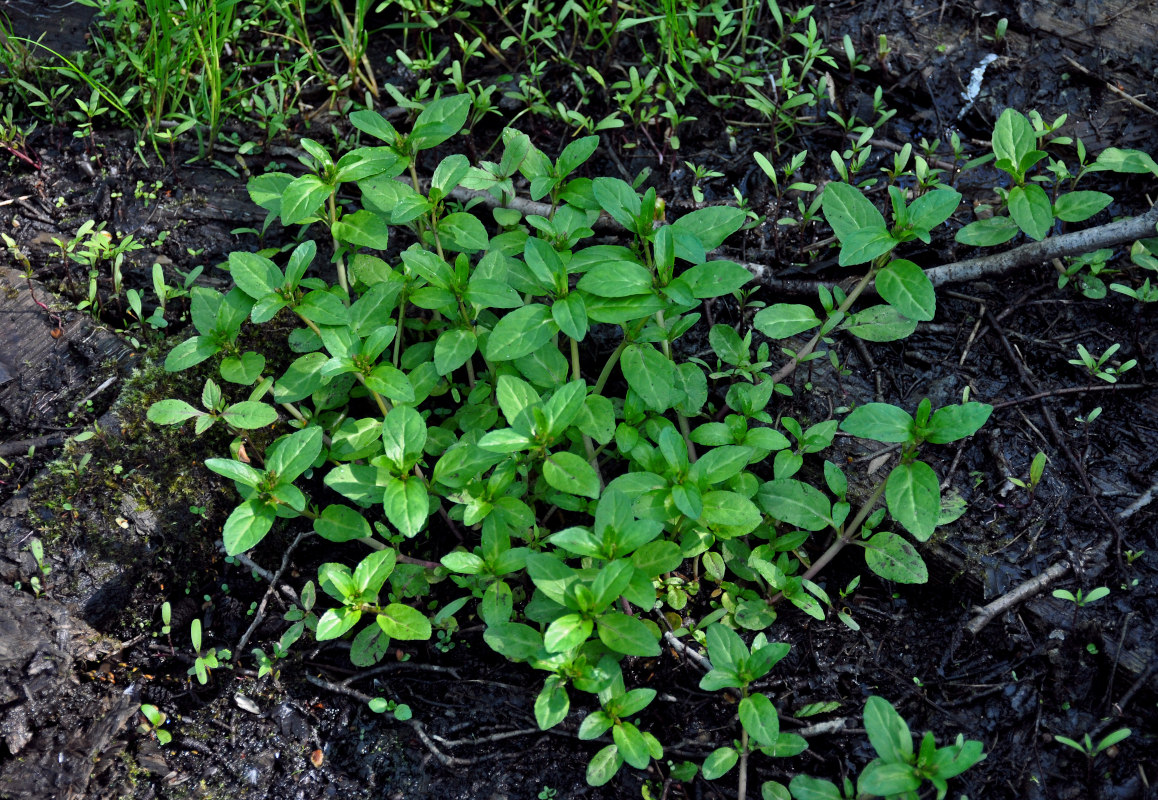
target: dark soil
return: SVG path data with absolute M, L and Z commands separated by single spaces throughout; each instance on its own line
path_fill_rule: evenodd
M 208 372 L 167 375 L 157 366 L 169 346 L 134 328 L 135 346 L 109 332 L 130 323 L 106 273 L 101 279 L 102 312 L 95 321 L 74 307 L 87 296 L 87 277 L 61 259 L 51 239 L 69 237 L 91 218 L 150 245 L 130 257 L 123 284 L 151 294 L 150 265 L 160 262 L 170 285 L 201 264 L 205 282 L 225 285 L 217 265 L 232 251 L 281 243 L 276 225 L 263 241 L 234 229 L 262 225 L 241 181 L 199 162 L 187 146 L 141 163 L 129 132 L 98 131 L 94 143 L 43 125 L 29 141 L 44 169 L 35 172 L 15 158 L 1 182 L 0 222 L 33 262 L 35 286 L 10 269 L 0 276 L 0 454 L 11 466 L 0 476 L 0 707 L 1 797 L 472 798 L 614 797 L 682 797 L 733 797 L 735 777 L 683 785 L 626 768 L 606 787 L 594 790 L 583 781 L 586 761 L 603 744 L 575 738 L 583 706 L 553 731 L 538 731 L 531 709 L 543 675 L 497 657 L 469 621 L 447 644 L 400 645 L 380 669 L 355 675 L 340 645 L 299 642 L 274 677 L 257 678 L 249 651 L 201 685 L 190 678 L 189 621 L 203 619 L 207 648 L 270 647 L 286 628 L 287 599 L 326 561 L 342 557 L 330 544 L 299 547 L 272 592 L 251 566 L 275 572 L 301 526 L 283 525 L 241 564 L 223 559 L 214 542 L 234 500 L 231 489 L 196 463 L 225 451 L 227 439 L 154 428 L 143 412 L 157 398 L 196 396 Z M 983 741 L 989 758 L 951 783 L 951 797 L 992 798 L 1158 798 L 1158 654 L 1158 503 L 1130 508 L 1158 478 L 1158 400 L 1153 373 L 1158 347 L 1156 312 L 1113 293 L 1096 302 L 1058 284 L 1053 264 L 939 291 L 938 317 L 902 343 L 860 346 L 839 339 L 834 348 L 854 373 L 841 380 L 798 374 L 792 416 L 819 421 L 836 406 L 877 399 L 913 407 L 926 394 L 938 406 L 963 392 L 998 407 L 987 427 L 960 447 L 935 447 L 928 455 L 941 478 L 969 502 L 969 511 L 924 552 L 935 574 L 925 587 L 893 587 L 867 576 L 847 603 L 860 631 L 785 609 L 768 634 L 793 646 L 760 689 L 774 698 L 787 730 L 811 728 L 809 751 L 792 759 L 753 758 L 750 785 L 803 773 L 833 779 L 856 774 L 872 756 L 859 715 L 869 694 L 888 697 L 918 734 L 932 729 L 942 744 L 959 734 Z M 1109 92 L 1107 84 L 1140 95 L 1154 86 L 1156 3 L 1084 2 L 906 2 L 837 3 L 820 11 L 830 43 L 849 33 L 860 52 L 875 53 L 876 35 L 887 33 L 893 55 L 861 77 L 836 76 L 838 105 L 856 106 L 878 82 L 898 117 L 876 136 L 888 146 L 940 137 L 954 124 L 975 153 L 1003 107 L 1036 108 L 1048 120 L 1069 113 L 1065 133 L 1081 137 L 1093 153 L 1108 145 L 1154 150 L 1158 119 Z M 730 199 L 734 184 L 748 191 L 753 210 L 772 221 L 734 240 L 728 257 L 767 264 L 776 278 L 844 279 L 825 249 L 804 251 L 826 228 L 790 235 L 773 224 L 783 213 L 750 155 L 769 151 L 766 129 L 733 125 L 705 104 L 678 154 L 658 152 L 626 128 L 607 135 L 593 168 L 633 176 L 646 166 L 672 217 L 694 206 L 684 159 L 725 173 L 705 187 L 709 201 Z M 668 650 L 657 659 L 627 659 L 627 681 L 660 689 L 642 723 L 663 741 L 667 760 L 698 762 L 735 735 L 734 707 L 699 689 L 697 666 Z M 978 607 L 1060 563 L 1071 567 L 1053 587 L 1112 590 L 1109 597 L 1081 610 L 1040 593 L 969 634 Z M 1138 360 L 1118 389 L 1096 384 L 1069 363 L 1079 342 L 1096 352 L 1120 342 L 1119 360 Z M 964 90 L 999 15 L 1011 25 L 972 109 L 958 120 Z M 826 152 L 841 145 L 838 129 L 808 128 L 792 146 L 810 148 L 807 180 L 828 180 Z M 168 712 L 173 744 L 162 748 L 137 728 L 141 701 Z M 1131 737 L 1092 760 L 1053 739 L 1100 736 L 1128 727 Z M 1148 184 L 1133 180 L 1102 186 L 1120 200 L 1114 214 L 1139 214 Z M 362 695 L 393 697 L 414 709 L 409 724 L 369 711 Z M 1044 480 L 1032 497 L 1006 480 L 1025 475 L 1039 449 L 1049 457 Z M 822 582 L 833 596 L 859 571 L 852 553 L 831 565 Z M 908 256 L 928 266 L 971 255 L 951 241 Z M 957 187 L 972 199 L 991 198 L 993 175 L 967 173 Z M 566 141 L 568 132 L 531 120 L 533 140 L 547 151 Z M 497 117 L 476 129 L 467 151 L 484 153 L 503 124 Z M 292 151 L 275 151 L 246 164 L 257 175 L 270 157 L 293 164 Z M 45 575 L 26 548 L 33 535 L 45 543 Z M 63 438 L 97 421 L 98 435 L 79 445 Z M 173 636 L 161 635 L 160 605 L 173 605 Z M 822 717 L 798 716 L 807 703 L 836 702 Z M 739 309 L 721 303 L 716 321 L 737 322 Z M 867 466 L 873 454 L 851 449 L 847 459 Z M 1102 415 L 1088 427 L 1076 421 L 1098 406 Z M 752 298 L 777 303 L 782 297 L 765 288 Z M 135 196 L 157 180 L 157 198 Z

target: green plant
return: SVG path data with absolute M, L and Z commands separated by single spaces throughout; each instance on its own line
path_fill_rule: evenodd
M 1053 597 L 1073 603 L 1076 609 L 1083 608 L 1092 603 L 1104 598 L 1110 594 L 1109 588 L 1103 586 L 1092 589 L 1088 594 L 1084 594 L 1080 588 L 1077 590 L 1076 594 L 1064 589 L 1057 589 L 1052 592 Z
M 1095 377 L 1109 383 L 1116 383 L 1121 374 L 1133 368 L 1137 363 L 1136 359 L 1131 359 L 1119 365 L 1109 361 L 1120 348 L 1120 344 L 1116 343 L 1107 348 L 1100 356 L 1096 357 L 1089 353 L 1083 345 L 1079 343 L 1077 347 L 1079 358 L 1069 360 L 1070 364 L 1084 368 L 1091 378 Z
M 46 578 L 52 573 L 52 567 L 45 562 L 43 544 L 38 537 L 34 537 L 29 540 L 28 549 L 36 562 L 40 574 L 31 576 L 29 582 L 33 589 L 35 595 L 39 597 L 43 590 L 41 578 Z
M 750 752 L 755 749 L 769 756 L 790 757 L 807 749 L 807 742 L 796 734 L 780 731 L 778 712 L 766 694 L 751 691 L 751 684 L 765 676 L 789 651 L 789 645 L 781 643 L 769 643 L 763 633 L 757 634 L 750 650 L 735 631 L 720 623 L 715 623 L 706 630 L 707 646 L 713 669 L 700 680 L 700 688 L 709 691 L 737 689 L 740 695 L 738 710 L 741 732 L 738 743 L 717 749 L 705 760 L 702 770 L 705 779 L 712 780 L 721 777 L 739 762 L 740 770 L 737 797 L 743 800 L 747 786 L 747 763 Z
M 987 34 L 982 36 L 984 40 L 993 42 L 998 45 L 1003 44 L 1008 28 L 1008 18 L 1002 17 L 997 21 L 994 32 L 991 36 Z
M 231 657 L 229 650 L 214 648 L 202 649 L 202 628 L 200 619 L 196 618 L 191 621 L 190 630 L 191 639 L 195 655 L 193 667 L 189 668 L 187 674 L 196 676 L 201 685 L 207 684 L 211 671 L 222 666 L 222 661 L 228 661 Z
M 577 175 L 599 144 L 596 136 L 575 139 L 553 160 L 517 130 L 503 132 L 501 157 L 472 166 L 460 153 L 422 163 L 468 123 L 473 100 L 460 94 L 430 101 L 404 131 L 370 110 L 350 114 L 354 127 L 379 143 L 339 154 L 305 138 L 307 174 L 266 173 L 248 184 L 253 200 L 287 227 L 299 226 L 304 240 L 284 254 L 231 253 L 229 292 L 190 288 L 190 318 L 197 333 L 168 353 L 165 369 L 179 372 L 211 359 L 224 383 L 206 382 L 199 409 L 177 397 L 155 403 L 148 418 L 166 425 L 196 418 L 199 432 L 221 418 L 236 436 L 229 458 L 207 458 L 205 467 L 233 481 L 241 498 L 223 526 L 224 547 L 233 556 L 279 534 L 277 520 L 308 520 L 318 537 L 365 546 L 350 563 L 328 562 L 319 567 L 317 587 L 332 601 L 315 613 L 312 582 L 288 617 L 323 640 L 350 638 L 352 662 L 364 667 L 383 659 L 393 639 L 451 643 L 455 612 L 473 602 L 488 647 L 545 673 L 534 716 L 544 730 L 565 719 L 576 691 L 599 702 L 580 727 L 584 738 L 613 737 L 588 765 L 589 781 L 606 783 L 624 763 L 640 769 L 664 757 L 663 746 L 638 720 L 655 690 L 627 686 L 620 663 L 626 656 L 657 656 L 665 609 L 681 607 L 704 580 L 719 586 L 719 607 L 673 631 L 723 649 L 719 668 L 739 670 L 738 634 L 715 629 L 764 630 L 785 606 L 820 619 L 836 607 L 816 576 L 850 543 L 863 549 L 866 567 L 892 582 L 924 582 L 928 572 L 914 543 L 928 541 L 945 518 L 939 480 L 921 451 L 970 437 L 987 421 L 993 407 L 968 399 L 935 409 L 927 398 L 912 411 L 879 402 L 838 410 L 839 417 L 799 420 L 778 407 L 798 366 L 824 367 L 823 349 L 839 332 L 877 342 L 903 339 L 936 315 L 936 291 L 922 268 L 892 253 L 913 240 L 927 241 L 958 207 L 960 194 L 940 186 L 911 197 L 897 185 L 887 186 L 893 224 L 852 184 L 833 181 L 814 202 L 838 237 L 841 266 L 866 265 L 851 290 L 821 289 L 818 306 L 778 303 L 759 307 L 748 329 L 714 324 L 705 333 L 716 365 L 687 355 L 683 337 L 699 325 L 702 300 L 743 293 L 751 274 L 741 265 L 707 256 L 748 222 L 742 208 L 709 206 L 668 222 L 660 198 L 619 179 Z M 823 456 L 838 432 L 900 446 L 897 463 L 863 485 Z M 498 231 L 452 199 L 458 186 L 480 190 L 509 207 L 520 184 L 549 207 L 543 215 L 497 208 Z M 771 702 L 745 703 L 749 744 L 732 747 L 736 762 L 755 746 L 770 747 Z M 958 758 L 923 746 L 903 774 L 943 782 Z M 602 212 L 624 231 L 618 243 L 587 243 Z M 311 227 L 333 240 L 333 267 L 316 265 Z M 872 139 L 862 132 L 848 161 L 835 154 L 853 181 Z M 244 340 L 294 353 L 287 368 L 239 345 Z M 285 339 L 240 334 L 277 318 Z M 871 284 L 884 302 L 856 307 Z M 769 657 L 763 640 L 742 659 Z M 812 341 L 788 348 L 785 340 L 808 332 Z M 789 359 L 773 372 L 772 352 Z M 787 183 L 796 158 L 779 172 Z
M 276 666 L 278 662 L 284 659 L 289 655 L 291 647 L 303 634 L 306 626 L 304 621 L 299 621 L 290 626 L 273 645 L 268 656 L 262 648 L 254 648 L 252 652 L 258 665 L 258 679 L 270 674 L 276 683 L 280 675 L 280 671 Z
M 1132 731 L 1127 728 L 1123 728 L 1109 734 L 1098 741 L 1096 746 L 1092 741 L 1089 733 L 1084 734 L 1080 742 L 1070 738 L 1058 735 L 1054 735 L 1054 740 L 1076 750 L 1092 760 L 1096 756 L 1123 741 L 1131 735 Z
M 905 800 L 916 800 L 921 786 L 927 781 L 933 784 L 938 800 L 944 798 L 948 791 L 947 781 L 986 758 L 981 741 L 966 740 L 959 734 L 954 744 L 937 748 L 932 732 L 926 732 L 916 750 L 911 732 L 906 722 L 889 702 L 878 696 L 872 696 L 866 701 L 864 713 L 865 730 L 877 755 L 861 772 L 856 783 L 856 797 L 880 796 Z M 833 783 L 804 776 L 796 776 L 788 787 L 796 800 L 836 800 L 855 797 L 847 780 L 843 794 Z
M 164 746 L 170 743 L 172 739 L 172 734 L 161 727 L 167 722 L 167 715 L 154 705 L 150 704 L 142 704 L 139 710 L 145 720 L 137 728 L 138 733 L 154 736 L 160 745 Z
M 1047 459 L 1044 453 L 1039 451 L 1034 457 L 1031 462 L 1028 479 L 1028 483 L 1012 476 L 1008 478 L 1010 482 L 1017 486 L 1026 490 L 1029 494 L 1032 497 L 1042 477 Z

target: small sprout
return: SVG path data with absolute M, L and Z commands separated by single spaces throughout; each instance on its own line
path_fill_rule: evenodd
M 1109 588 L 1103 586 L 1092 589 L 1089 593 L 1084 595 L 1081 589 L 1077 590 L 1076 594 L 1064 589 L 1057 589 L 1052 592 L 1052 596 L 1056 598 L 1074 603 L 1077 608 L 1081 608 L 1106 597 L 1110 594 Z

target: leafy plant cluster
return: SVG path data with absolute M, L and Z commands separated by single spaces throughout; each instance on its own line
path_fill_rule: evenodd
M 206 467 L 234 481 L 242 500 L 223 526 L 224 547 L 232 555 L 259 546 L 278 520 L 306 520 L 322 539 L 366 548 L 353 567 L 338 559 L 319 568 L 316 585 L 332 602 L 315 614 L 313 585 L 281 652 L 308 627 L 319 641 L 351 637 L 351 660 L 362 667 L 379 661 L 392 641 L 425 641 L 463 612 L 485 624 L 484 641 L 499 654 L 547 673 L 533 710 L 542 729 L 566 719 L 575 690 L 599 703 L 578 728 L 581 739 L 612 738 L 589 764 L 588 781 L 605 784 L 624 763 L 640 769 L 663 756 L 663 744 L 638 723 L 655 690 L 628 686 L 620 664 L 626 656 L 658 656 L 663 635 L 705 644 L 714 664 L 702 688 L 740 692 L 741 738 L 701 766 L 708 779 L 723 775 L 755 751 L 775 757 L 798 753 L 805 742 L 779 731 L 774 704 L 752 688 L 789 650 L 766 635 L 784 601 L 820 620 L 835 605 L 817 575 L 845 546 L 857 546 L 874 574 L 898 583 L 923 583 L 928 573 L 916 547 L 963 511 L 963 503 L 946 497 L 922 450 L 970 437 L 987 421 L 992 407 L 969 400 L 935 409 L 927 398 L 910 411 L 884 402 L 839 409 L 840 419 L 798 420 L 779 411 L 777 397 L 793 393 L 782 379 L 840 331 L 872 341 L 901 340 L 936 312 L 935 290 L 922 268 L 892 252 L 914 238 L 926 241 L 961 203 L 957 191 L 935 185 L 913 198 L 890 179 L 891 224 L 851 183 L 831 183 L 822 196 L 822 212 L 839 239 L 841 265 L 868 265 L 853 290 L 821 290 L 819 307 L 779 303 L 760 308 L 749 331 L 718 324 L 706 331 L 717 364 L 682 355 L 682 338 L 701 324 L 701 302 L 740 293 L 751 278 L 745 267 L 710 254 L 746 222 L 742 209 L 707 207 L 666 224 L 656 195 L 614 178 L 576 176 L 598 145 L 595 135 L 577 139 L 552 160 L 515 129 L 504 131 L 502 158 L 476 166 L 457 153 L 441 159 L 427 185 L 417 177 L 421 155 L 450 140 L 468 121 L 472 100 L 461 94 L 428 103 L 406 133 L 372 111 L 351 114 L 352 125 L 382 143 L 335 155 L 308 138 L 309 174 L 268 173 L 250 181 L 252 199 L 285 225 L 328 232 L 333 244 L 331 282 L 315 264 L 317 243 L 303 237 L 279 265 L 276 251 L 231 253 L 227 266 L 235 287 L 224 293 L 198 286 L 190 289 L 194 335 L 170 351 L 165 369 L 184 370 L 213 358 L 223 384 L 208 380 L 199 408 L 178 397 L 153 404 L 148 417 L 161 425 L 194 420 L 199 433 L 218 420 L 239 434 L 230 458 L 207 458 Z M 976 741 L 937 749 L 929 734 L 915 752 L 905 724 L 887 702 L 866 705 L 866 728 L 880 757 L 860 777 L 861 792 L 912 797 L 927 778 L 943 797 L 946 781 L 983 757 Z M 823 457 L 838 432 L 899 446 L 893 468 L 856 492 L 839 464 Z M 292 315 L 300 325 L 275 346 L 297 354 L 288 368 L 271 373 L 265 354 L 239 347 L 241 329 Z M 450 199 L 458 185 L 510 200 L 519 185 L 551 206 L 546 216 L 498 207 L 488 219 Z M 600 213 L 622 226 L 627 244 L 585 244 Z M 840 797 L 835 786 L 800 779 L 773 796 Z M 264 448 L 251 432 L 276 425 L 292 428 Z M 790 360 L 776 377 L 769 354 L 773 340 Z M 884 302 L 853 310 L 870 284 Z M 435 584 L 448 581 L 438 592 L 432 617 L 424 611 Z M 691 600 L 712 585 L 710 608 Z M 750 647 L 736 631 L 759 631 Z M 262 670 L 273 671 L 273 659 L 261 652 Z
M 680 127 L 697 119 L 685 110 L 690 96 L 723 110 L 743 109 L 772 124 L 777 148 L 800 126 L 834 119 L 843 129 L 882 124 L 891 117 L 878 86 L 869 120 L 831 110 L 832 76 L 846 67 L 850 78 L 869 68 L 846 35 L 839 59 L 824 41 L 812 4 L 788 12 L 775 0 L 755 4 L 718 0 L 705 4 L 674 0 L 625 4 L 610 0 L 575 0 L 502 4 L 487 0 L 451 4 L 433 0 L 401 0 L 307 3 L 303 0 L 81 0 L 99 11 L 91 50 L 76 54 L 56 53 L 41 42 L 0 35 L 0 62 L 7 70 L 3 79 L 34 114 L 55 121 L 70 120 L 98 152 L 93 126 L 113 118 L 136 127 L 156 145 L 194 134 L 203 148 L 215 145 L 226 121 L 239 118 L 258 125 L 263 135 L 250 142 L 231 132 L 226 138 L 245 156 L 322 110 L 346 114 L 354 107 L 372 107 L 386 96 L 404 108 L 419 110 L 422 104 L 450 91 L 467 95 L 471 100 L 470 125 L 499 111 L 500 102 L 560 122 L 577 136 L 626 127 L 640 133 L 624 147 L 648 146 L 660 153 L 680 149 Z M 378 80 L 368 55 L 371 36 L 393 35 L 401 43 L 392 59 L 410 70 L 415 84 L 406 90 Z M 882 64 L 890 51 L 883 40 L 876 55 Z M 560 74 L 569 95 L 557 94 Z

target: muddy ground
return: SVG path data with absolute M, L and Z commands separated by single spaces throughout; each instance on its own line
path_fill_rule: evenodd
M 4 736 L 1 797 L 458 798 L 639 797 L 644 779 L 651 797 L 734 797 L 734 774 L 716 783 L 681 784 L 626 769 L 600 790 L 584 784 L 585 761 L 603 744 L 577 741 L 582 708 L 552 732 L 537 731 L 531 708 L 543 675 L 495 657 L 470 623 L 441 648 L 432 642 L 401 648 L 373 674 L 354 674 L 339 644 L 297 646 L 274 678 L 257 679 L 249 653 L 202 685 L 190 680 L 189 621 L 203 619 L 208 647 L 270 647 L 286 627 L 287 600 L 333 553 L 333 545 L 299 547 L 271 593 L 251 567 L 277 572 L 294 528 L 269 537 L 246 564 L 226 563 L 215 544 L 233 492 L 194 462 L 223 452 L 226 439 L 156 429 L 142 417 L 149 402 L 168 396 L 195 396 L 206 373 L 164 374 L 157 365 L 173 342 L 127 326 L 124 307 L 103 275 L 98 320 L 74 308 L 87 297 L 87 277 L 62 261 L 52 244 L 90 218 L 145 241 L 124 272 L 125 287 L 150 290 L 149 266 L 160 261 L 171 284 L 198 264 L 220 286 L 213 269 L 233 249 L 254 249 L 282 237 L 230 233 L 261 222 L 240 181 L 191 157 L 188 146 L 141 163 L 127 131 L 98 131 L 99 164 L 91 170 L 92 144 L 43 124 L 29 141 L 42 170 L 14 158 L 0 181 L 2 227 L 30 256 L 36 284 L 13 262 L 0 278 L 0 454 L 11 466 L 0 473 L 0 735 Z M 935 574 L 924 587 L 893 587 L 867 576 L 850 604 L 860 632 L 785 610 L 768 634 L 793 648 L 760 689 L 775 699 L 787 729 L 809 731 L 810 750 L 790 760 L 753 759 L 752 783 L 804 773 L 835 779 L 857 773 L 872 756 L 859 714 L 869 693 L 890 698 L 916 731 L 983 740 L 989 758 L 951 783 L 951 795 L 978 798 L 1158 798 L 1158 655 L 1158 505 L 1144 502 L 1158 472 L 1158 399 L 1154 377 L 1158 329 L 1155 311 L 1113 294 L 1096 302 L 1058 284 L 1053 264 L 940 291 L 937 319 L 900 344 L 835 345 L 855 373 L 839 382 L 818 378 L 798 417 L 873 398 L 909 405 L 927 393 L 937 404 L 971 385 L 974 398 L 997 405 L 992 421 L 970 442 L 929 453 L 939 475 L 969 501 L 969 510 L 927 554 Z M 839 75 L 839 102 L 853 104 L 879 82 L 899 116 L 877 135 L 886 147 L 957 128 L 976 152 L 1003 106 L 1070 116 L 1066 130 L 1095 152 L 1108 145 L 1155 150 L 1158 118 L 1107 89 L 1110 84 L 1154 107 L 1158 2 L 881 2 L 828 5 L 820 14 L 832 43 L 847 32 L 865 53 L 886 33 L 894 53 L 854 81 Z M 620 130 L 606 135 L 603 167 L 635 174 L 645 166 L 675 215 L 693 204 L 684 158 L 725 173 L 704 188 L 718 200 L 744 185 L 755 211 L 774 220 L 783 213 L 753 167 L 752 151 L 768 152 L 767 131 L 704 106 L 675 159 Z M 696 666 L 668 651 L 655 660 L 627 660 L 628 676 L 661 690 L 642 720 L 666 745 L 666 759 L 700 761 L 736 731 L 733 708 L 699 689 Z M 824 227 L 801 239 L 768 223 L 735 240 L 733 258 L 770 265 L 778 278 L 840 279 L 832 257 L 805 255 Z M 980 625 L 977 608 L 1041 573 L 1069 590 L 1109 587 L 1110 597 L 1079 611 L 1041 593 Z M 1120 342 L 1119 360 L 1139 360 L 1114 390 L 1068 364 L 1079 341 L 1094 352 Z M 973 108 L 958 120 L 971 71 L 995 44 L 983 38 L 1004 14 L 1011 27 Z M 1110 751 L 1089 760 L 1053 737 L 1097 738 L 1125 726 L 1134 733 Z M 1140 214 L 1154 185 L 1132 180 L 1104 186 L 1119 199 L 1113 214 Z M 137 728 L 141 701 L 166 710 L 174 742 L 163 748 Z M 1045 478 L 1032 499 L 1010 485 L 1040 449 L 1049 457 Z M 363 695 L 383 695 L 411 705 L 414 720 L 405 724 L 367 710 Z M 928 267 L 971 254 L 944 238 L 912 257 Z M 817 156 L 839 145 L 839 131 L 806 129 L 799 143 Z M 856 560 L 842 557 L 824 575 L 830 594 L 856 574 Z M 991 176 L 966 174 L 957 186 L 969 197 L 988 198 Z M 503 124 L 496 118 L 479 127 L 470 146 L 482 153 Z M 566 132 L 535 121 L 544 150 L 566 140 Z M 803 705 L 837 702 L 822 716 L 794 718 Z M 26 548 L 32 536 L 45 543 L 45 573 Z M 803 177 L 824 181 L 827 157 L 815 157 Z M 162 635 L 159 608 L 173 606 L 173 636 Z M 86 427 L 98 434 L 79 445 L 66 438 Z M 716 321 L 736 321 L 736 308 L 720 305 Z M 863 466 L 874 454 L 854 449 L 846 455 Z M 1099 406 L 1102 416 L 1087 427 L 1077 421 Z M 178 300 L 169 316 L 176 331 L 182 325 Z

